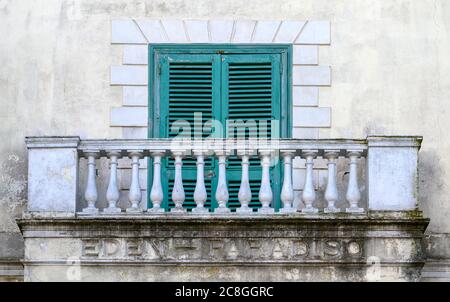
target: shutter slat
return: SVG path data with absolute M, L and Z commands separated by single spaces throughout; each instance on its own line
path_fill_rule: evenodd
M 234 81 L 238 81 L 243 79 L 256 80 L 256 79 L 260 80 L 262 79 L 267 80 L 271 80 L 271 76 L 269 76 L 265 74 L 254 74 L 250 75 L 246 74 L 241 74 L 239 75 L 234 75 L 230 76 L 230 82 Z

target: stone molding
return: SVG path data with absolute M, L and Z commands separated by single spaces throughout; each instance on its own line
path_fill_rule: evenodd
M 28 149 L 36 149 L 43 148 L 47 149 L 56 148 L 77 148 L 80 142 L 80 137 L 76 136 L 48 136 L 44 137 L 40 136 L 34 137 L 26 137 L 25 142 Z
M 412 148 L 417 147 L 420 151 L 421 144 L 423 140 L 423 136 L 368 136 L 367 139 L 368 146 L 373 147 L 387 147 L 391 148 L 394 147 L 410 147 Z
M 23 271 L 23 265 L 21 259 L 13 258 L 10 259 L 6 258 L 0 258 L 0 282 L 18 282 L 23 281 L 24 272 Z

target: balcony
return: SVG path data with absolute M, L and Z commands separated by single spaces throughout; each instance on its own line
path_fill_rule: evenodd
M 417 176 L 418 152 L 421 142 L 421 137 L 369 137 L 364 140 L 305 140 L 291 139 L 264 141 L 214 140 L 193 141 L 161 139 L 135 140 L 81 140 L 76 137 L 35 137 L 26 139 L 29 152 L 29 191 L 28 212 L 71 213 L 75 215 L 126 215 L 185 214 L 194 215 L 215 214 L 251 215 L 266 214 L 287 214 L 300 215 L 340 213 L 351 215 L 365 214 L 369 211 L 409 211 L 417 209 Z M 240 207 L 233 213 L 226 207 L 229 196 L 226 176 L 227 157 L 237 155 L 241 162 L 242 170 L 238 196 Z M 204 207 L 207 200 L 204 169 L 205 161 L 213 157 L 217 158 L 219 167 L 217 190 L 213 193 L 219 207 L 210 211 Z M 186 196 L 183 186 L 183 160 L 194 159 L 197 167 L 197 177 L 193 198 L 196 206 L 188 213 L 183 206 Z M 118 171 L 119 159 L 129 158 L 131 170 L 128 207 L 122 209 L 118 207 L 119 198 Z M 251 157 L 259 159 L 262 177 L 260 182 L 258 198 L 262 206 L 254 213 L 249 207 L 251 197 L 248 168 Z M 142 158 L 151 158 L 153 165 L 153 179 L 149 196 L 153 207 L 144 211 L 140 204 L 145 203 L 147 196 L 142 195 L 139 167 Z M 301 196 L 304 206 L 301 210 L 294 209 L 294 187 L 292 175 L 294 157 L 304 159 L 306 171 Z M 324 199 L 322 208 L 314 207 L 318 198 L 315 187 L 315 161 L 319 158 L 326 161 L 327 170 L 326 191 L 319 195 Z M 175 181 L 171 192 L 163 192 L 161 181 L 161 162 L 164 157 L 174 158 Z M 280 160 L 283 167 L 282 187 L 280 196 L 275 196 L 272 191 L 269 171 L 274 159 Z M 346 184 L 342 184 L 346 188 L 344 196 L 339 196 L 337 185 L 337 167 L 338 161 L 349 176 Z M 98 175 L 109 174 L 107 192 L 98 192 L 96 180 Z M 102 167 L 97 167 L 95 161 L 100 158 L 109 158 L 109 171 L 99 171 Z M 98 196 L 102 194 L 107 198 L 107 206 L 101 209 L 97 207 Z M 161 206 L 164 199 L 171 199 L 175 206 L 167 212 Z M 78 176 L 81 169 L 87 170 L 86 179 L 79 184 Z M 281 207 L 276 212 L 271 205 L 275 199 L 281 200 Z M 345 200 L 348 206 L 342 209 L 335 207 L 338 200 Z M 77 191 L 81 184 L 84 197 L 77 201 Z M 80 166 L 80 159 L 85 159 L 85 166 Z M 366 188 L 363 195 L 360 188 Z M 364 173 L 357 173 L 360 168 Z
M 418 155 L 422 137 L 390 137 L 372 136 L 362 140 L 340 139 L 306 140 L 286 139 L 266 141 L 213 139 L 197 141 L 160 139 L 134 140 L 81 140 L 77 137 L 29 137 L 26 141 L 29 152 L 28 209 L 18 222 L 25 239 L 25 279 L 41 280 L 66 279 L 70 263 L 67 256 L 75 257 L 85 274 L 99 274 L 106 280 L 172 280 L 172 276 L 188 281 L 211 280 L 326 280 L 368 280 L 417 280 L 424 262 L 421 241 L 428 222 L 418 209 Z M 227 177 L 228 162 L 233 155 L 240 165 L 233 166 L 241 173 L 237 194 L 238 206 L 230 207 L 230 189 Z M 215 159 L 218 167 L 216 191 L 207 194 L 205 162 Z M 256 161 L 260 170 L 257 196 L 259 207 L 249 207 L 255 196 L 250 186 L 249 164 Z M 196 169 L 195 189 L 188 195 L 183 184 L 183 163 L 188 162 Z M 173 184 L 169 192 L 163 189 L 162 164 L 167 157 L 174 172 Z M 118 169 L 128 164 L 128 178 L 129 188 L 127 198 L 123 203 Z M 300 192 L 301 204 L 295 203 L 298 177 L 293 177 L 294 160 L 305 167 Z M 150 170 L 148 200 L 139 166 L 148 162 Z M 282 167 L 280 179 L 274 179 L 270 169 L 277 160 Z M 323 190 L 317 187 L 319 167 L 323 176 Z M 194 204 L 187 210 L 186 201 L 189 196 Z M 216 207 L 206 207 L 212 198 L 216 201 Z M 133 274 L 119 277 L 138 265 Z M 162 206 L 168 199 L 174 203 L 172 207 Z M 274 192 L 273 184 L 279 182 L 279 193 Z M 120 275 L 107 273 L 113 268 Z M 56 273 L 50 278 L 49 270 Z M 333 273 L 323 275 L 324 270 Z

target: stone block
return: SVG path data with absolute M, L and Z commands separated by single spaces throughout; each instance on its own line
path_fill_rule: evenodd
M 293 88 L 293 105 L 296 106 L 318 106 L 319 96 L 319 88 L 317 87 L 295 86 Z
M 239 20 L 235 22 L 235 30 L 234 35 L 232 41 L 234 43 L 249 43 L 251 40 L 252 36 L 256 23 L 256 21 Z
M 147 66 L 111 66 L 111 85 L 148 85 L 148 70 Z
M 28 199 L 27 210 L 30 212 L 62 212 L 75 213 L 78 177 L 78 154 L 77 149 L 79 138 L 73 137 L 69 138 L 27 138 L 28 156 Z
M 146 44 L 147 42 L 145 38 L 139 29 L 136 25 L 133 20 L 112 20 L 111 25 L 111 42 L 114 44 Z
M 292 133 L 292 138 L 303 139 L 318 139 L 319 137 L 319 129 L 317 128 L 293 128 Z
M 148 88 L 145 86 L 126 86 L 124 87 L 123 88 L 123 102 L 122 102 L 124 106 L 147 106 L 148 104 Z
M 293 43 L 302 29 L 306 22 L 302 21 L 283 21 L 280 26 L 276 35 L 274 42 L 279 43 Z
M 331 108 L 325 107 L 293 107 L 293 127 L 331 127 Z
M 415 137 L 372 137 L 368 136 L 367 174 L 368 204 L 370 210 L 388 210 L 392 211 L 407 210 L 415 210 L 418 206 L 418 148 L 420 148 L 421 138 Z
M 274 37 L 280 24 L 280 21 L 257 21 L 256 26 L 254 30 L 252 41 L 254 43 L 269 43 L 273 42 Z
M 186 28 L 189 38 L 190 42 L 195 43 L 208 43 L 209 41 L 208 25 L 208 21 L 204 20 L 186 20 L 185 23 Z
M 330 21 L 308 21 L 301 33 L 295 42 L 297 44 L 309 44 L 326 45 L 330 44 Z
M 161 21 L 157 20 L 136 20 L 136 22 L 139 27 L 143 33 L 150 44 L 155 43 L 165 43 L 169 42 L 169 40 L 166 34 L 162 25 Z
M 148 138 L 148 128 L 146 127 L 122 127 L 122 138 L 127 139 L 144 139 Z
M 161 20 L 165 32 L 167 35 L 169 42 L 174 43 L 185 43 L 189 42 L 186 35 L 184 26 L 183 21 L 179 20 Z
M 318 52 L 319 50 L 318 46 L 314 45 L 294 45 L 293 48 L 293 64 L 306 65 L 317 65 L 318 63 Z
M 111 111 L 110 122 L 110 126 L 115 127 L 119 126 L 120 127 L 126 126 L 131 127 L 139 127 L 139 126 L 143 127 L 147 126 L 148 120 L 148 109 L 145 107 L 119 107 L 117 108 L 112 108 Z
M 123 64 L 138 65 L 147 65 L 148 63 L 148 46 L 146 45 L 128 45 L 123 47 Z
M 331 85 L 331 68 L 328 66 L 293 66 L 293 85 L 314 86 L 327 86 Z
M 233 28 L 233 21 L 219 21 L 211 20 L 213 21 L 209 21 L 209 27 L 211 39 L 212 44 L 213 43 L 228 43 L 231 41 L 231 37 Z

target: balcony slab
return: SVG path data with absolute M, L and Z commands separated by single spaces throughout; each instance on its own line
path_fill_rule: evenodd
M 305 215 L 299 214 L 259 215 L 211 215 L 205 216 L 189 214 L 173 215 L 169 213 L 160 215 L 143 214 L 139 215 L 104 215 L 96 217 L 51 217 L 27 215 L 18 221 L 25 241 L 24 280 L 29 281 L 196 281 L 386 281 L 391 280 L 418 281 L 425 258 L 421 242 L 428 221 L 417 212 L 390 213 L 386 212 L 370 212 L 363 215 L 350 215 L 346 213 Z

